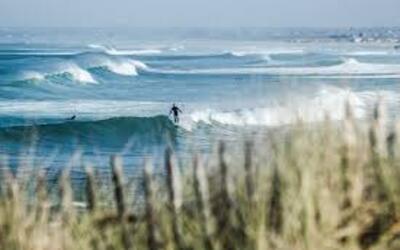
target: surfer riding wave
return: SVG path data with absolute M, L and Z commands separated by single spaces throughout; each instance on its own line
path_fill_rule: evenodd
M 173 114 L 174 120 L 175 123 L 179 123 L 179 113 L 182 113 L 182 110 L 174 104 L 173 104 L 170 110 L 170 111 L 169 115 Z

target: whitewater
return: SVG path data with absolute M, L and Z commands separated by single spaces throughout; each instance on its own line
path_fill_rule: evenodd
M 130 166 L 140 165 L 144 157 L 162 153 L 166 145 L 171 145 L 181 154 L 185 154 L 195 147 L 209 152 L 215 142 L 220 139 L 235 141 L 243 140 L 243 134 L 266 133 L 301 121 L 312 124 L 322 122 L 328 116 L 333 120 L 343 120 L 345 103 L 350 102 L 358 119 L 368 119 L 372 112 L 372 108 L 378 100 L 383 101 L 394 119 L 399 110 L 400 64 L 400 51 L 395 49 L 396 41 L 360 43 L 330 39 L 328 35 L 316 39 L 318 32 L 294 38 L 289 32 L 285 38 L 257 39 L 206 38 L 199 39 L 177 36 L 166 39 L 158 39 L 133 36 L 93 39 L 95 35 L 89 32 L 69 35 L 57 40 L 51 32 L 27 35 L 20 31 L 13 31 L 12 36 L 7 36 L 7 31 L 0 30 L 0 35 L 12 39 L 0 42 L 0 155 L 10 155 L 10 165 L 17 166 L 33 148 L 38 160 L 55 159 L 50 165 L 54 168 L 60 168 L 69 162 L 71 154 L 78 150 L 85 160 L 103 165 L 111 154 L 122 154 Z M 178 127 L 174 125 L 169 116 L 169 109 L 174 102 L 183 110 Z M 67 120 L 76 114 L 76 121 Z

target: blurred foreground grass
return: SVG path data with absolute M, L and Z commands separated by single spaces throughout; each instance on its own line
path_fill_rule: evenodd
M 78 207 L 72 190 L 68 166 L 60 176 L 56 198 L 49 195 L 46 179 L 42 172 L 12 173 L 4 167 L 1 186 L 0 211 L 0 249 L 30 249 L 34 250 L 57 249 L 281 249 L 289 250 L 298 249 L 400 249 L 400 145 L 397 137 L 400 129 L 385 122 L 383 111 L 377 106 L 373 119 L 368 123 L 354 121 L 350 107 L 346 107 L 346 119 L 338 124 L 328 120 L 322 124 L 310 126 L 299 123 L 277 136 L 272 135 L 266 143 L 246 142 L 241 153 L 228 151 L 230 145 L 220 144 L 214 157 L 206 161 L 200 155 L 193 155 L 193 161 L 178 168 L 174 155 L 167 149 L 165 155 L 165 175 L 157 179 L 152 173 L 151 161 L 147 162 L 144 172 L 139 204 L 133 205 L 127 197 L 126 182 L 123 175 L 121 158 L 113 156 L 110 161 L 113 185 L 103 193 L 92 167 L 86 167 L 85 185 L 82 191 L 85 202 Z

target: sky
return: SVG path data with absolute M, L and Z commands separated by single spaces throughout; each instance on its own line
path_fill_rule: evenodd
M 400 26 L 400 0 L 0 0 L 0 27 L 141 27 L 358 27 L 381 26 Z

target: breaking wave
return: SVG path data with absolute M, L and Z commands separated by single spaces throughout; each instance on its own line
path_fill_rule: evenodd
M 128 56 L 131 55 L 151 55 L 158 54 L 162 53 L 162 51 L 157 49 L 147 49 L 127 50 L 123 50 L 114 48 L 114 47 L 96 44 L 92 44 L 88 45 L 89 48 L 101 51 L 109 55 L 123 56 L 124 55 Z
M 98 56 L 87 60 L 79 65 L 70 61 L 61 62 L 57 62 L 53 64 L 49 62 L 43 65 L 43 67 L 34 67 L 34 69 L 29 69 L 18 73 L 15 81 L 37 81 L 50 80 L 55 77 L 64 77 L 70 80 L 81 83 L 91 83 L 93 84 L 98 83 L 97 81 L 89 70 L 96 68 L 100 68 L 118 75 L 131 76 L 135 76 L 139 74 L 139 71 L 148 69 L 147 65 L 141 61 L 123 58 L 110 59 L 104 56 Z
M 113 73 L 121 75 L 134 76 L 139 75 L 138 70 L 144 70 L 148 69 L 148 66 L 144 63 L 140 61 L 136 60 L 127 59 L 123 60 L 115 60 L 105 59 L 99 62 L 98 61 L 98 65 L 93 65 L 90 67 L 97 68 L 97 67 L 104 68 Z
M 275 48 L 277 49 L 265 50 L 243 50 L 233 51 L 229 52 L 231 55 L 239 57 L 249 56 L 253 56 L 266 57 L 268 58 L 273 55 L 300 55 L 305 53 L 306 52 L 302 49 L 285 49 Z
M 0 128 L 0 139 L 3 141 L 7 140 L 15 141 L 26 140 L 32 138 L 28 135 L 34 135 L 41 140 L 61 141 L 70 140 L 80 141 L 80 143 L 107 142 L 107 144 L 114 144 L 122 145 L 132 137 L 140 141 L 150 142 L 156 142 L 168 139 L 167 137 L 176 135 L 177 130 L 173 123 L 165 116 L 160 116 L 150 117 L 120 117 L 103 120 L 93 121 L 69 121 L 61 123 L 26 126 L 22 126 L 6 127 Z
M 320 75 L 328 76 L 337 75 L 345 76 L 352 75 L 400 75 L 400 64 L 377 64 L 360 62 L 353 58 L 343 60 L 345 61 L 341 64 L 330 66 L 308 67 L 262 67 L 232 68 L 210 69 L 179 70 L 164 71 L 160 71 L 157 73 L 172 74 L 194 74 L 192 75 L 201 74 L 232 75 L 239 74 L 256 74 L 279 75 L 311 76 Z
M 95 84 L 97 82 L 91 74 L 91 73 L 84 69 L 73 63 L 65 63 L 55 66 L 53 71 L 47 72 L 42 72 L 38 70 L 31 70 L 23 71 L 20 75 L 17 80 L 20 81 L 38 80 L 38 81 L 52 78 L 53 77 L 63 76 L 76 82 L 83 83 L 90 83 Z
M 318 91 L 311 100 L 306 99 L 294 101 L 289 105 L 273 105 L 266 107 L 250 109 L 243 109 L 235 111 L 220 111 L 209 109 L 194 112 L 184 119 L 183 127 L 191 131 L 197 123 L 230 125 L 237 126 L 266 126 L 271 127 L 294 124 L 299 121 L 310 123 L 323 121 L 328 115 L 331 120 L 340 120 L 344 118 L 345 103 L 349 101 L 353 108 L 356 118 L 363 118 L 367 116 L 372 108 L 380 98 L 388 105 L 392 105 L 398 102 L 399 98 L 397 94 L 388 91 L 376 92 L 371 91 L 355 92 L 345 89 L 333 87 L 326 87 Z

